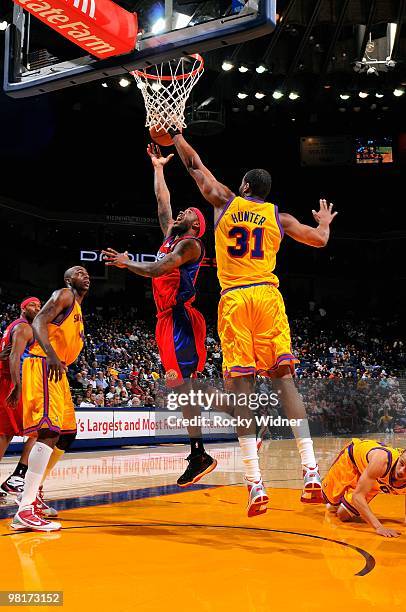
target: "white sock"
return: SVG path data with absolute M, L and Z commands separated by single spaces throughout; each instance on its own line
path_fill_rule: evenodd
M 314 453 L 313 446 L 313 440 L 309 437 L 304 438 L 296 438 L 296 442 L 299 453 L 300 453 L 302 466 L 310 468 L 315 468 L 317 464 Z
M 239 442 L 241 450 L 241 454 L 242 458 L 245 468 L 245 477 L 249 480 L 253 481 L 257 481 L 261 480 L 261 473 L 259 467 L 259 463 L 256 439 L 253 437 L 239 437 Z
M 24 488 L 20 504 L 20 508 L 27 506 L 32 505 L 35 499 L 45 471 L 52 453 L 53 449 L 47 445 L 41 442 L 36 442 L 32 448 L 28 460 L 28 469 L 25 476 Z

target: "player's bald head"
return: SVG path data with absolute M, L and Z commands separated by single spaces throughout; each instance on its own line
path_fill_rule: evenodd
M 67 281 L 71 281 L 73 277 L 77 274 L 77 272 L 81 270 L 85 270 L 86 269 L 81 266 L 73 266 L 65 271 L 64 276 L 65 283 Z
M 87 292 L 89 288 L 90 284 L 90 280 L 89 275 L 86 269 L 82 266 L 73 266 L 65 271 L 64 278 L 66 286 L 77 291 L 79 294 L 83 294 Z

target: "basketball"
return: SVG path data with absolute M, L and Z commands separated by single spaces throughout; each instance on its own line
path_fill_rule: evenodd
M 173 141 L 170 135 L 163 129 L 157 130 L 156 126 L 152 126 L 149 131 L 151 137 L 154 142 L 160 146 L 168 147 L 173 145 Z

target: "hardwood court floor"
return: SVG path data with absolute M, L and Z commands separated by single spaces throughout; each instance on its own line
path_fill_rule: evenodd
M 224 610 L 258 612 L 301 609 L 310 611 L 395 610 L 405 609 L 406 529 L 403 524 L 405 503 L 402 497 L 379 496 L 373 503 L 374 509 L 387 525 L 399 528 L 403 535 L 395 540 L 387 540 L 375 535 L 367 525 L 342 524 L 325 512 L 323 506 L 306 506 L 299 502 L 300 466 L 294 442 L 285 440 L 266 443 L 261 451 L 263 473 L 271 494 L 270 509 L 265 515 L 250 520 L 245 515 L 246 490 L 241 484 L 239 449 L 233 444 L 215 444 L 207 448 L 219 461 L 218 469 L 196 486 L 182 491 L 174 485 L 177 475 L 183 470 L 186 447 L 174 446 L 74 454 L 67 456 L 54 471 L 47 486 L 50 497 L 61 510 L 62 532 L 47 534 L 10 532 L 8 518 L 0 519 L 0 590 L 64 590 L 64 611 L 118 610 L 210 612 Z M 314 441 L 323 472 L 346 440 L 327 438 Z M 0 470 L 1 478 L 8 473 L 14 460 L 6 459 Z M 15 506 L 0 506 L 0 516 L 11 516 Z M 405 441 L 392 436 L 387 442 L 398 445 Z

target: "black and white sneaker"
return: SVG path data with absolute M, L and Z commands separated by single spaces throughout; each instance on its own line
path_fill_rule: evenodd
M 0 485 L 0 489 L 5 493 L 12 496 L 16 496 L 22 493 L 24 488 L 24 479 L 18 476 L 11 475 Z
M 182 487 L 186 487 L 196 483 L 203 477 L 215 469 L 217 465 L 217 461 L 205 452 L 198 455 L 189 455 L 186 460 L 190 463 L 187 468 L 177 481 L 178 486 Z

